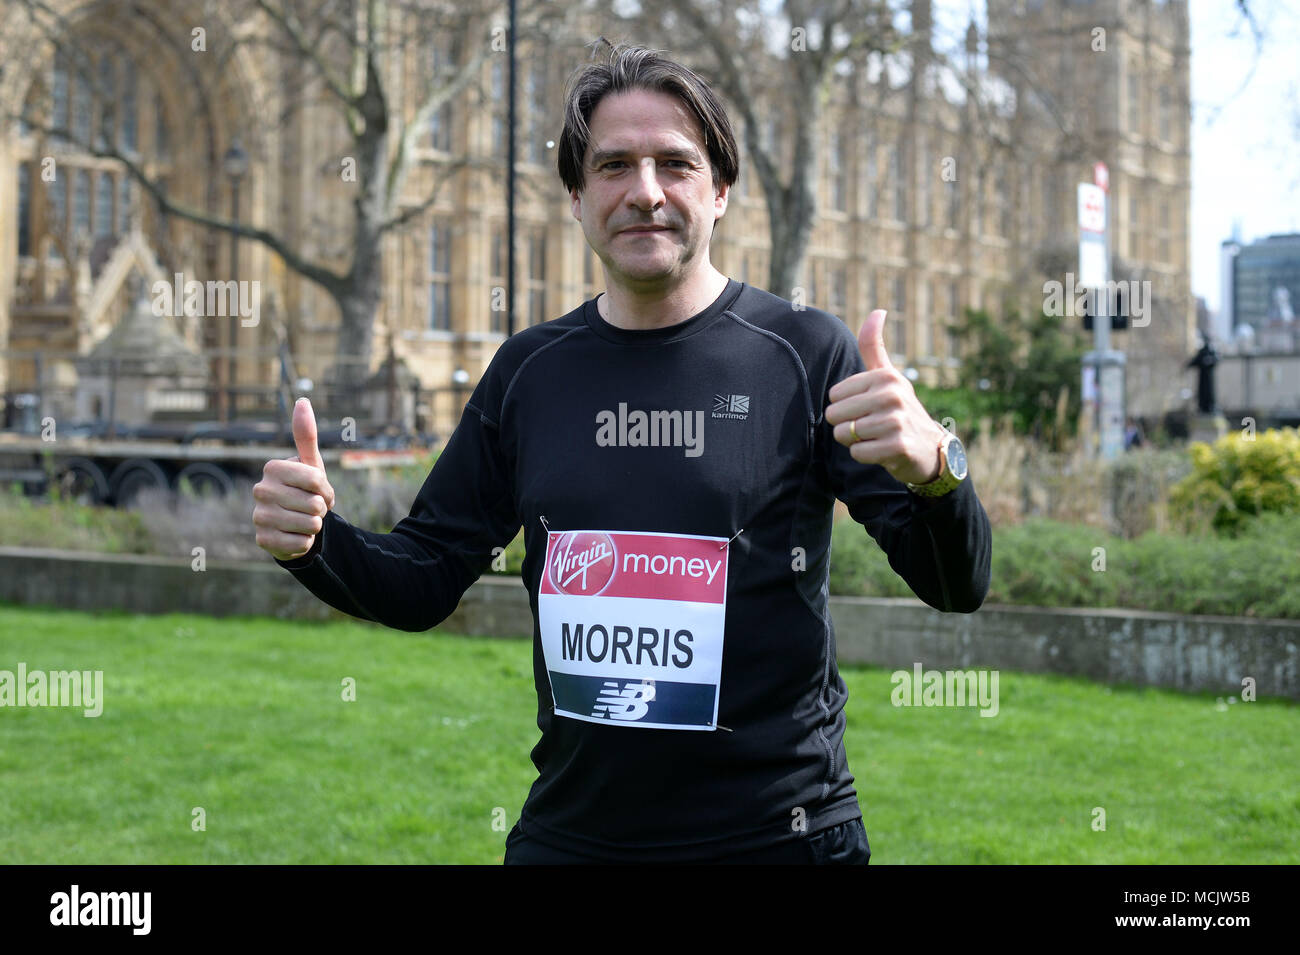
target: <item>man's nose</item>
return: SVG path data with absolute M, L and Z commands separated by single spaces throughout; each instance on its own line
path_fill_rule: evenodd
M 657 165 L 653 159 L 647 159 L 638 164 L 635 184 L 630 191 L 628 199 L 630 203 L 646 210 L 656 208 L 664 202 L 664 194 L 658 182 Z

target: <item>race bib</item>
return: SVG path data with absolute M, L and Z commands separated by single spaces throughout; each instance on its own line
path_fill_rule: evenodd
M 660 729 L 715 730 L 724 636 L 728 547 L 726 538 L 627 531 L 550 531 L 538 600 L 541 641 L 557 714 L 589 722 Z

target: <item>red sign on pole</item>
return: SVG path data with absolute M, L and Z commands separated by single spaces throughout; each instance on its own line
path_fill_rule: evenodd
M 1108 169 L 1105 163 L 1099 161 L 1094 164 L 1094 184 L 1099 187 L 1104 191 L 1108 193 L 1109 189 L 1109 180 Z
M 1078 225 L 1083 232 L 1104 233 L 1106 229 L 1106 194 L 1097 186 L 1085 183 L 1080 183 L 1077 190 L 1078 206 Z

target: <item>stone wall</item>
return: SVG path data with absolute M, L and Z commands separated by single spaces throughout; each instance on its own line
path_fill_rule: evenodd
M 1074 675 L 1105 683 L 1122 683 L 1240 695 L 1243 677 L 1255 679 L 1257 698 L 1280 697 L 1300 699 L 1300 622 L 1119 610 L 1057 609 L 987 605 L 975 614 L 943 614 L 914 599 L 838 597 L 831 600 L 840 662 L 910 670 L 918 662 L 926 669 L 985 668 Z M 185 612 L 215 616 L 256 615 L 311 622 L 347 618 L 315 598 L 288 573 L 268 560 L 263 564 L 212 561 L 199 573 L 185 559 L 69 552 L 21 548 L 0 548 L 0 602 L 83 610 L 115 609 L 146 614 Z M 483 636 L 522 637 L 533 632 L 528 595 L 518 578 L 484 578 L 470 588 L 439 630 Z

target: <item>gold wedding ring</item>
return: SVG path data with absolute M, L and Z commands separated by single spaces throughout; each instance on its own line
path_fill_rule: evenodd
M 861 440 L 856 431 L 855 424 L 856 426 L 856 419 L 852 419 L 850 422 L 850 432 L 855 443 L 860 442 Z

